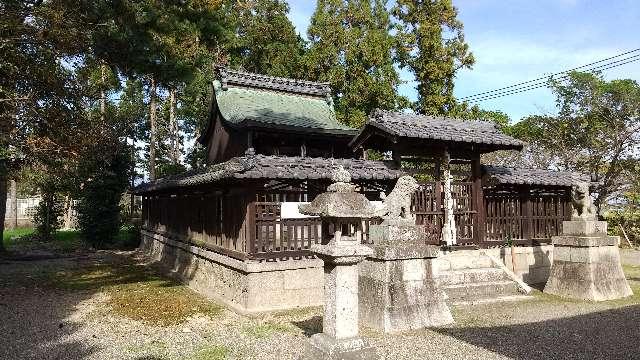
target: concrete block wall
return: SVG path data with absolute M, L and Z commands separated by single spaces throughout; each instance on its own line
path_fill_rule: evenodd
M 311 259 L 276 261 L 242 261 L 178 241 L 166 237 L 160 234 L 143 230 L 140 250 L 146 254 L 154 261 L 162 265 L 169 275 L 186 284 L 198 293 L 222 303 L 238 312 L 247 313 L 280 310 L 302 307 L 323 305 L 323 264 L 321 260 Z

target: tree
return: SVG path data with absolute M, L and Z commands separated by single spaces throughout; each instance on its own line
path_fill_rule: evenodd
M 531 143 L 532 147 L 544 149 L 550 156 L 548 160 L 551 167 L 589 173 L 596 176 L 600 183 L 595 188 L 597 195 L 595 203 L 599 210 L 612 195 L 616 194 L 624 185 L 622 181 L 630 176 L 628 172 L 635 168 L 629 164 L 637 163 L 640 152 L 640 86 L 633 80 L 621 80 L 605 81 L 600 74 L 572 72 L 565 77 L 549 79 L 549 86 L 555 95 L 558 115 L 537 115 L 526 118 L 513 127 L 513 134 Z
M 303 76 L 301 64 L 305 44 L 303 40 L 296 32 L 294 26 L 287 16 L 290 7 L 284 0 L 242 0 L 234 2 L 229 6 L 233 32 L 229 38 L 226 46 L 229 57 L 229 64 L 233 67 L 239 67 L 247 71 L 266 75 L 298 78 Z
M 0 204 L 0 217 L 5 217 L 6 185 L 9 170 L 14 171 L 25 164 L 37 162 L 48 163 L 57 159 L 79 153 L 73 130 L 80 120 L 83 111 L 76 82 L 70 67 L 74 58 L 82 52 L 88 41 L 87 33 L 97 22 L 87 18 L 85 10 L 77 2 L 68 0 L 46 1 L 9 1 L 0 2 L 0 30 L 2 37 L 0 44 Z M 0 229 L 4 232 L 4 221 Z
M 486 110 L 481 108 L 477 105 L 469 106 L 469 104 L 465 102 L 461 103 L 455 103 L 454 107 L 449 111 L 448 116 L 458 119 L 467 120 L 477 120 L 493 122 L 503 131 L 509 132 L 510 126 L 511 120 L 507 114 L 499 110 Z
M 393 61 L 394 38 L 390 35 L 391 25 L 390 16 L 386 8 L 386 2 L 382 0 L 318 0 L 308 31 L 310 46 L 305 59 L 306 73 L 312 80 L 330 82 L 338 119 L 347 124 L 356 127 L 362 126 L 368 114 L 376 108 L 388 110 L 404 107 L 407 101 L 396 93 L 400 80 Z
M 397 55 L 398 61 L 402 67 L 408 67 L 413 73 L 418 83 L 418 100 L 415 106 L 417 112 L 427 114 L 440 114 L 445 115 L 455 107 L 455 99 L 453 95 L 454 79 L 457 71 L 463 68 L 471 68 L 475 61 L 464 39 L 463 25 L 457 18 L 457 10 L 453 5 L 451 0 L 398 0 L 391 11 L 397 22 L 396 38 L 398 42 Z
M 105 18 L 111 20 L 94 33 L 93 40 L 96 56 L 111 64 L 127 77 L 146 80 L 149 100 L 148 109 L 149 114 L 148 169 L 151 181 L 156 178 L 157 149 L 161 140 L 158 135 L 159 128 L 157 115 L 159 95 L 166 89 L 170 92 L 175 92 L 176 103 L 179 103 L 179 89 L 192 80 L 202 69 L 210 66 L 212 54 L 218 49 L 227 25 L 222 15 L 221 1 L 188 0 L 180 2 L 134 1 L 118 1 L 103 9 Z

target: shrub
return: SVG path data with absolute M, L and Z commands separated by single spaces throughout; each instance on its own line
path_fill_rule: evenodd
M 116 239 L 121 227 L 122 222 L 120 216 L 120 200 L 128 185 L 128 176 L 131 163 L 129 149 L 123 144 L 116 142 L 110 144 L 104 143 L 86 152 L 81 162 L 85 181 L 80 191 L 79 202 L 77 208 L 79 227 L 85 241 L 96 248 L 102 248 L 109 247 Z
M 33 220 L 38 238 L 44 241 L 51 241 L 53 234 L 62 226 L 61 221 L 64 211 L 63 203 L 58 195 L 52 191 L 45 190 L 41 195 L 42 197 L 40 202 L 37 207 L 33 217 Z
M 623 227 L 630 241 L 636 245 L 640 245 L 640 210 L 632 208 L 619 209 L 621 210 L 608 211 L 605 215 L 605 220 L 608 221 L 608 227 L 610 235 L 617 235 L 622 237 L 622 244 L 626 244 L 626 240 L 624 239 L 624 235 L 620 229 L 620 225 Z

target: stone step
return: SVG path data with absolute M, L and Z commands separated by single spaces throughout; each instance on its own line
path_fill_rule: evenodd
M 445 271 L 439 274 L 438 276 L 441 286 L 464 284 L 468 284 L 509 280 L 509 278 L 502 269 L 496 268 L 480 268 L 476 269 L 469 269 Z
M 485 255 L 481 254 L 478 250 L 469 250 L 465 251 L 455 251 L 442 256 L 437 259 L 438 270 L 443 271 L 486 268 L 493 268 L 495 266 L 491 259 Z
M 519 294 L 517 283 L 511 280 L 503 280 L 497 281 L 461 284 L 442 286 L 449 299 L 448 300 L 450 303 L 462 301 L 472 301 L 496 298 L 504 296 L 515 295 Z
M 481 299 L 474 300 L 468 301 L 459 300 L 455 301 L 450 301 L 448 305 L 475 305 L 488 303 L 503 302 L 510 302 L 530 300 L 535 299 L 535 297 L 531 295 L 508 295 L 504 296 L 500 296 L 495 298 Z

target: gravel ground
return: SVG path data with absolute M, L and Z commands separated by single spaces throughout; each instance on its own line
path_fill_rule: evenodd
M 109 252 L 95 255 L 55 260 L 0 262 L 0 359 L 144 359 L 149 360 L 172 359 L 296 359 L 301 355 L 308 336 L 321 330 L 321 309 L 315 308 L 251 317 L 242 316 L 227 310 L 215 315 L 196 314 L 182 324 L 167 326 L 155 326 L 115 315 L 110 309 L 108 293 L 92 290 L 62 290 L 44 281 L 44 275 L 71 269 L 79 269 L 100 262 L 109 262 Z M 599 303 L 564 301 L 537 293 L 531 300 L 475 305 L 459 306 L 452 309 L 457 324 L 448 327 L 386 335 L 363 328 L 363 334 L 376 346 L 382 359 L 640 359 L 640 296 L 618 301 Z M 625 267 L 636 293 L 640 292 L 640 268 Z

